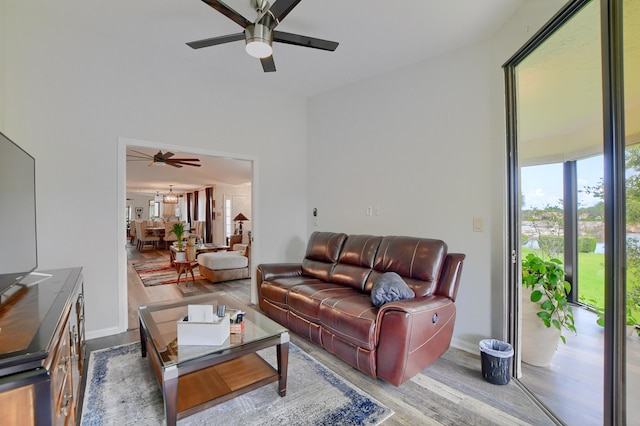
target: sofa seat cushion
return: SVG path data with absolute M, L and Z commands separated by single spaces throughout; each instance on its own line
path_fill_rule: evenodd
M 273 281 L 269 280 L 264 281 L 261 285 L 261 296 L 263 299 L 288 310 L 288 296 L 291 289 L 301 285 L 314 284 L 325 284 L 324 281 L 314 278 L 302 276 L 293 276 L 291 277 L 283 277 Z
M 359 294 L 357 290 L 334 283 L 318 282 L 310 282 L 292 287 L 288 295 L 288 304 L 290 311 L 306 319 L 311 322 L 319 324 L 319 309 L 324 300 L 336 297 L 344 297 Z
M 343 297 L 336 297 L 324 300 L 320 308 L 319 317 L 321 325 L 334 335 L 355 346 L 371 351 L 375 349 L 377 345 L 376 320 L 379 308 L 373 306 L 371 302 L 370 295 L 356 291 Z
M 222 270 L 246 268 L 248 265 L 248 258 L 240 252 L 213 252 L 209 253 L 201 253 L 197 258 L 199 264 L 211 270 Z

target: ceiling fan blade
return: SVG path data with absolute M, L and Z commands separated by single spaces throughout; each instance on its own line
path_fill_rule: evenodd
M 153 156 L 148 154 L 144 153 L 131 149 L 130 151 L 141 155 L 145 157 L 144 158 L 150 159 L 154 157 Z
M 200 40 L 186 43 L 189 46 L 194 49 L 197 49 L 237 41 L 246 39 L 243 31 L 242 33 L 239 33 L 222 36 L 205 39 Z
M 269 9 L 275 19 L 271 24 L 271 29 L 275 28 L 278 24 L 281 21 L 285 18 L 292 9 L 296 7 L 301 0 L 276 0 L 274 4 Z
M 272 55 L 268 57 L 260 59 L 264 72 L 275 72 L 276 70 L 275 63 Z
M 163 154 L 162 153 L 161 151 L 157 151 L 159 152 L 153 156 L 153 161 L 156 162 L 166 162 L 167 159 L 174 155 L 172 152 L 167 152 Z
M 140 156 L 129 154 L 127 154 L 127 160 L 132 161 L 148 161 L 150 158 L 147 156 Z M 140 160 L 135 160 L 138 159 Z
M 335 51 L 339 44 L 340 43 L 311 37 L 295 34 L 278 31 L 273 31 L 273 40 L 276 41 L 288 44 L 325 50 L 330 51 Z
M 173 167 L 179 168 L 183 167 L 181 165 L 174 163 L 170 162 L 172 163 L 165 163 Z
M 252 23 L 245 18 L 240 14 L 227 5 L 221 1 L 217 0 L 202 0 L 202 1 L 238 24 L 244 28 L 245 28 Z
M 182 161 L 191 162 L 199 162 L 200 160 L 196 158 L 172 158 L 174 159 L 169 159 L 167 160 L 168 162 L 173 161 L 179 161 L 184 162 Z
M 180 167 L 183 165 L 188 166 L 201 167 L 201 165 L 199 164 L 185 162 L 177 161 L 169 161 L 171 162 L 167 162 L 167 164 L 174 165 L 181 165 Z

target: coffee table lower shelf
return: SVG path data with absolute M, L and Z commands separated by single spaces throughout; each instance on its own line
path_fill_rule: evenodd
M 279 372 L 257 354 L 251 353 L 235 359 L 178 377 L 178 385 L 177 418 L 181 419 L 216 405 L 280 379 Z

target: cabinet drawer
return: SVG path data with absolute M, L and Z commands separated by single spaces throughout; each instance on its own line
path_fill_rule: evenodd
M 71 357 L 69 333 L 69 323 L 67 322 L 60 337 L 59 344 L 55 354 L 53 363 L 50 372 L 52 387 L 52 396 L 55 400 L 60 396 L 66 378 L 70 372 L 71 361 Z
M 55 402 L 53 414 L 53 424 L 57 426 L 63 426 L 75 424 L 75 406 L 71 386 L 71 381 L 69 377 L 66 377 L 60 394 L 56 396 L 54 400 Z
M 84 292 L 81 290 L 77 297 L 76 304 L 76 309 L 77 327 L 75 337 L 75 345 L 76 343 L 75 353 L 77 357 L 77 367 L 80 372 L 83 371 L 85 356 L 86 358 L 85 326 Z

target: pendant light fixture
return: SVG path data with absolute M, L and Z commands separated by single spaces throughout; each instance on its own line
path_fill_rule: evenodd
M 178 196 L 173 193 L 172 190 L 172 185 L 169 185 L 170 189 L 169 193 L 164 195 L 163 198 L 163 202 L 166 204 L 177 204 L 178 202 Z

